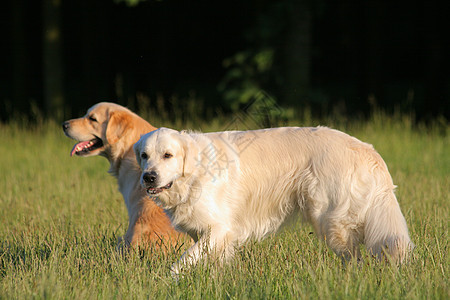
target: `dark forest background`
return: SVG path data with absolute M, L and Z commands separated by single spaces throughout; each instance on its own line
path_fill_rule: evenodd
M 450 20 L 447 8 L 441 1 L 371 1 L 351 0 L 345 1 L 323 0 L 242 1 L 122 0 L 4 0 L 1 5 L 1 20 L 0 117 L 3 122 L 19 116 L 33 116 L 39 111 L 58 120 L 83 114 L 93 103 L 110 100 L 136 109 L 146 101 L 152 103 L 158 99 L 167 110 L 186 101 L 199 101 L 199 116 L 207 111 L 233 112 L 249 102 L 258 91 L 264 90 L 281 106 L 300 110 L 308 107 L 316 116 L 337 112 L 349 116 L 367 116 L 374 107 L 393 112 L 413 113 L 418 120 L 431 120 L 439 115 L 449 119 L 450 87 L 449 32 Z

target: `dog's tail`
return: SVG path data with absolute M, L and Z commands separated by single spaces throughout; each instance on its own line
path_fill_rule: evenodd
M 396 263 L 402 263 L 407 259 L 414 246 L 410 239 L 406 222 L 393 191 L 386 191 L 386 192 L 378 194 L 374 200 L 372 208 L 368 212 L 364 232 L 364 242 L 369 252 L 380 260 L 385 259 L 391 259 Z

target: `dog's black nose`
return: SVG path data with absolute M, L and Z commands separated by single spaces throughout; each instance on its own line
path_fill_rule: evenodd
M 65 132 L 69 127 L 69 122 L 66 121 L 62 123 L 62 127 Z
M 150 171 L 152 172 L 147 172 L 143 174 L 143 181 L 148 184 L 150 184 L 150 185 L 155 183 L 157 178 L 157 173 L 154 171 Z

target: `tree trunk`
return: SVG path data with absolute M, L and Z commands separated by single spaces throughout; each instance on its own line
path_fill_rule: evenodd
M 27 106 L 28 98 L 27 92 L 29 88 L 28 83 L 27 76 L 29 64 L 29 58 L 26 49 L 26 29 L 25 22 L 26 18 L 24 5 L 23 1 L 12 0 L 12 47 L 11 45 L 13 65 L 12 76 L 12 99 L 15 109 L 19 111 L 24 112 Z
M 292 1 L 289 6 L 288 10 L 288 28 L 285 52 L 285 84 L 284 88 L 285 92 L 285 100 L 288 105 L 297 105 L 305 101 L 308 93 L 310 82 L 311 42 L 311 26 L 312 16 L 310 0 L 303 0 L 301 1 Z
M 49 115 L 55 116 L 56 120 L 62 120 L 64 116 L 63 72 L 61 42 L 61 26 L 60 22 L 61 18 L 61 0 L 43 0 L 43 74 L 43 82 L 44 86 L 43 90 L 45 111 Z

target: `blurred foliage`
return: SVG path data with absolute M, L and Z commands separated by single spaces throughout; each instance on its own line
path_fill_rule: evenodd
M 128 6 L 133 7 L 137 6 L 139 3 L 147 1 L 148 0 L 114 0 L 114 3 L 120 4 L 118 3 L 124 3 Z
M 228 70 L 222 81 L 219 83 L 218 88 L 223 94 L 224 99 L 233 112 L 239 109 L 244 105 L 247 105 L 263 88 L 263 84 L 269 75 L 272 68 L 274 52 L 273 49 L 267 48 L 259 51 L 242 51 L 223 61 L 223 66 Z
M 277 52 L 275 39 L 280 36 L 285 24 L 283 16 L 287 1 L 279 1 L 272 3 L 265 1 L 261 1 L 255 8 L 254 14 L 249 16 L 252 20 L 253 25 L 245 29 L 242 35 L 249 48 L 240 51 L 223 61 L 223 66 L 227 71 L 223 78 L 219 84 L 218 89 L 222 94 L 223 99 L 226 104 L 233 112 L 245 106 L 249 105 L 262 90 L 274 94 L 270 87 L 274 77 L 278 74 L 274 65 L 276 52 Z M 271 95 L 271 99 L 278 104 L 278 99 Z
M 380 107 L 392 114 L 398 108 L 404 113 L 415 113 L 418 120 L 431 120 L 442 115 L 448 120 L 450 115 L 449 95 L 450 82 L 447 70 L 449 65 L 449 44 L 445 42 L 449 20 L 434 0 L 425 3 L 413 2 L 403 5 L 384 1 L 280 0 L 209 2 L 205 1 L 159 0 L 112 0 L 108 1 L 62 1 L 60 6 L 61 64 L 62 73 L 58 86 L 64 88 L 63 119 L 78 116 L 97 101 L 111 101 L 131 107 L 138 107 L 144 94 L 152 105 L 162 102 L 162 111 L 183 119 L 187 113 L 173 111 L 179 102 L 196 108 L 200 102 L 209 113 L 202 113 L 201 118 L 210 119 L 212 115 L 232 113 L 253 105 L 254 100 L 263 94 L 270 95 L 272 106 L 292 107 L 296 110 L 309 110 L 313 116 L 339 115 L 346 118 L 368 118 L 374 107 Z M 7 39 L 2 48 L 0 76 L 0 121 L 7 121 L 24 114 L 33 121 L 38 119 L 35 107 L 39 107 L 45 117 L 55 117 L 55 109 L 45 101 L 49 89 L 44 88 L 43 79 L 55 77 L 45 68 L 42 37 L 44 16 L 41 12 L 43 1 L 21 1 L 7 0 L 6 11 L 10 18 L 5 18 L 1 33 Z M 48 55 L 49 59 L 57 66 L 56 56 Z M 283 114 L 290 115 L 286 109 Z

